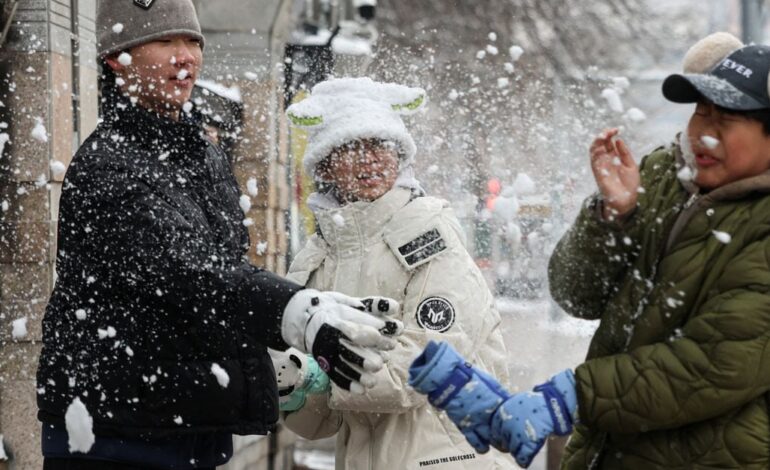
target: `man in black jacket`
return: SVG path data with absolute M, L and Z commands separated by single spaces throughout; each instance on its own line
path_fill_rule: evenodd
M 38 371 L 39 418 L 43 423 L 43 451 L 46 469 L 212 468 L 226 462 L 232 454 L 232 434 L 264 434 L 273 429 L 278 417 L 275 373 L 265 347 L 284 349 L 293 346 L 312 353 L 344 378 L 337 385 L 349 388 L 351 381 L 371 387 L 374 372 L 383 366 L 379 350 L 391 349 L 402 324 L 362 312 L 362 303 L 340 294 L 306 289 L 247 263 L 245 257 L 249 242 L 235 180 L 222 150 L 208 140 L 187 103 L 202 60 L 203 37 L 191 0 L 101 0 L 96 4 L 99 49 L 107 77 L 102 99 L 103 120 L 74 156 L 64 181 L 60 205 L 56 285 L 43 320 L 44 344 Z

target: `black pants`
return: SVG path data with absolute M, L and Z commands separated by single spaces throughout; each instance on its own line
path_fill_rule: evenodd
M 125 463 L 120 463 L 96 460 L 70 458 L 66 459 L 45 458 L 44 463 L 43 470 L 160 470 L 155 467 L 151 467 Z M 214 470 L 214 467 L 199 468 L 198 470 Z

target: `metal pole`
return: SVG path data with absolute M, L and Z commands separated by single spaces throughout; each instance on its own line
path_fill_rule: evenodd
M 762 43 L 764 34 L 762 19 L 763 18 L 764 0 L 741 0 L 742 35 L 743 42 L 747 44 L 754 43 Z

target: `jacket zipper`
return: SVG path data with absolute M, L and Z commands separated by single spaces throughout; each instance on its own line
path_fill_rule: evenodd
M 370 429 L 369 450 L 369 470 L 373 470 L 373 457 L 374 451 L 373 453 L 374 441 L 374 433 L 375 429 L 370 420 L 369 425 Z

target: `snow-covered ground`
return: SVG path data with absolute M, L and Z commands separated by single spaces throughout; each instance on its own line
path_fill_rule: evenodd
M 503 332 L 506 343 L 512 386 L 522 389 L 528 389 L 548 378 L 555 373 L 567 368 L 573 368 L 583 360 L 591 337 L 597 326 L 597 322 L 570 318 L 549 300 L 517 300 L 504 298 L 497 301 L 497 307 L 501 315 Z

